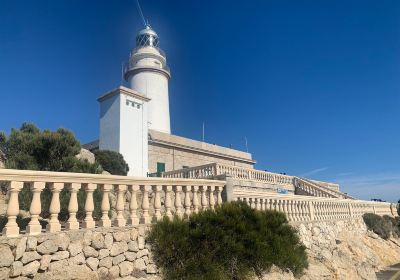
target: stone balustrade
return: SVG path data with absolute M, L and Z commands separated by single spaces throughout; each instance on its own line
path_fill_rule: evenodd
M 47 225 L 46 231 L 52 233 L 61 231 L 62 228 L 66 230 L 75 230 L 80 228 L 109 227 L 123 227 L 127 225 L 149 224 L 154 221 L 161 219 L 164 215 L 171 217 L 175 214 L 181 217 L 203 209 L 213 208 L 217 205 L 222 204 L 222 193 L 225 183 L 224 181 L 211 180 L 166 178 L 140 178 L 121 176 L 74 173 L 69 173 L 0 169 L 0 181 L 8 182 L 9 196 L 7 215 L 8 221 L 3 231 L 3 235 L 10 237 L 16 237 L 21 233 L 16 221 L 19 210 L 18 194 L 24 186 L 29 186 L 33 195 L 30 210 L 31 219 L 26 229 L 26 233 L 30 235 L 39 235 L 43 230 L 38 220 L 42 210 L 41 203 L 41 193 L 45 187 L 51 191 L 52 195 L 50 206 L 48 210 L 51 215 Z M 69 217 L 67 222 L 62 225 L 58 218 L 60 210 L 60 193 L 63 188 L 67 188 L 70 194 L 68 209 Z M 93 194 L 98 187 L 102 193 L 101 210 L 103 215 L 97 225 L 93 218 L 94 205 Z M 79 222 L 76 216 L 78 209 L 78 191 L 82 188 L 87 193 L 84 207 L 86 216 L 83 221 Z M 109 194 L 112 190 L 116 193 L 116 204 L 117 218 L 112 222 L 109 216 L 110 205 Z M 130 192 L 129 207 L 126 207 L 125 193 Z M 124 216 L 125 208 L 129 208 L 129 219 Z
M 294 195 L 281 195 L 273 194 L 269 195 L 264 192 L 248 189 L 244 189 L 236 188 L 230 192 L 230 200 L 237 201 L 244 201 L 253 208 L 261 210 L 274 210 L 284 212 L 290 222 L 318 221 L 347 219 L 360 217 L 366 213 L 373 213 L 381 215 L 397 216 L 396 205 L 391 203 L 356 200 L 329 198 L 324 198 L 308 196 Z
M 222 175 L 228 175 L 236 179 L 241 179 L 262 182 L 279 185 L 293 185 L 293 176 L 283 175 L 281 174 L 264 171 L 248 168 L 217 163 L 210 163 L 212 164 L 203 165 L 190 168 L 186 168 L 162 173 L 162 177 L 171 178 L 211 178 L 216 177 Z
M 294 184 L 296 188 L 297 192 L 301 191 L 308 195 L 320 197 L 338 198 L 347 199 L 353 199 L 352 197 L 344 193 L 334 190 L 330 188 L 321 186 L 317 184 L 310 180 L 304 179 L 306 178 L 295 177 L 293 181 Z

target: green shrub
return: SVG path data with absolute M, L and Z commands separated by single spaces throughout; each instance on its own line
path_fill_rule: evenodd
M 393 226 L 391 221 L 388 219 L 372 213 L 367 213 L 363 215 L 363 217 L 364 221 L 367 226 L 367 228 L 377 234 L 382 238 L 385 239 L 389 239 L 393 230 Z
M 103 169 L 113 175 L 122 175 L 126 176 L 129 170 L 128 164 L 125 161 L 123 157 L 120 153 L 114 151 L 104 150 L 99 150 L 95 152 L 95 157 L 97 162 L 101 165 Z
M 212 211 L 208 210 L 190 216 L 188 220 L 183 220 L 176 217 L 171 221 L 167 218 L 155 224 L 149 233 L 148 240 L 152 246 L 153 255 L 156 263 L 162 270 L 164 278 L 168 280 L 177 279 L 226 279 L 236 280 L 259 276 L 268 271 L 273 264 L 283 269 L 289 269 L 297 276 L 301 275 L 303 271 L 308 265 L 305 248 L 300 242 L 296 232 L 288 223 L 284 214 L 276 211 L 260 211 L 252 209 L 244 203 L 237 202 L 233 203 L 226 203 Z

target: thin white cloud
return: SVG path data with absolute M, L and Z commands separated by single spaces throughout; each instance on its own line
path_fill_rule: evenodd
M 386 173 L 380 173 L 365 175 L 352 175 L 344 176 L 339 174 L 335 181 L 339 183 L 341 191 L 346 192 L 353 196 L 357 198 L 368 200 L 375 198 L 382 199 L 387 201 L 396 202 L 400 199 L 400 172 L 388 172 Z
M 328 169 L 330 167 L 321 167 L 323 168 L 318 168 L 307 172 L 300 175 L 302 177 L 308 177 L 319 173 L 324 171 Z

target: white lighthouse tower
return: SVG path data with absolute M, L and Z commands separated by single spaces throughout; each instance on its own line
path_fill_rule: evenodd
M 170 71 L 166 62 L 166 55 L 159 47 L 159 39 L 157 34 L 147 23 L 145 28 L 138 33 L 136 39 L 136 47 L 131 53 L 128 64 L 126 66 L 124 75 L 131 89 L 142 94 L 151 100 L 148 103 L 148 115 L 149 129 L 151 129 L 170 134 L 171 133 L 170 124 L 169 104 L 168 83 L 170 76 Z

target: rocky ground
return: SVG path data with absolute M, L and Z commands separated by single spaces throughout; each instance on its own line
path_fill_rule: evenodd
M 381 239 L 379 236 L 367 230 L 365 225 L 362 220 L 351 221 L 327 222 L 320 224 L 299 225 L 298 227 L 301 238 L 306 246 L 309 257 L 309 267 L 300 279 L 302 280 L 341 279 L 345 280 L 354 279 L 377 279 L 375 272 L 383 269 L 388 266 L 400 262 L 400 240 L 393 238 L 386 240 Z M 264 280 L 269 279 L 279 280 L 282 279 L 295 279 L 291 273 L 283 272 L 275 267 L 269 274 L 265 275 Z

